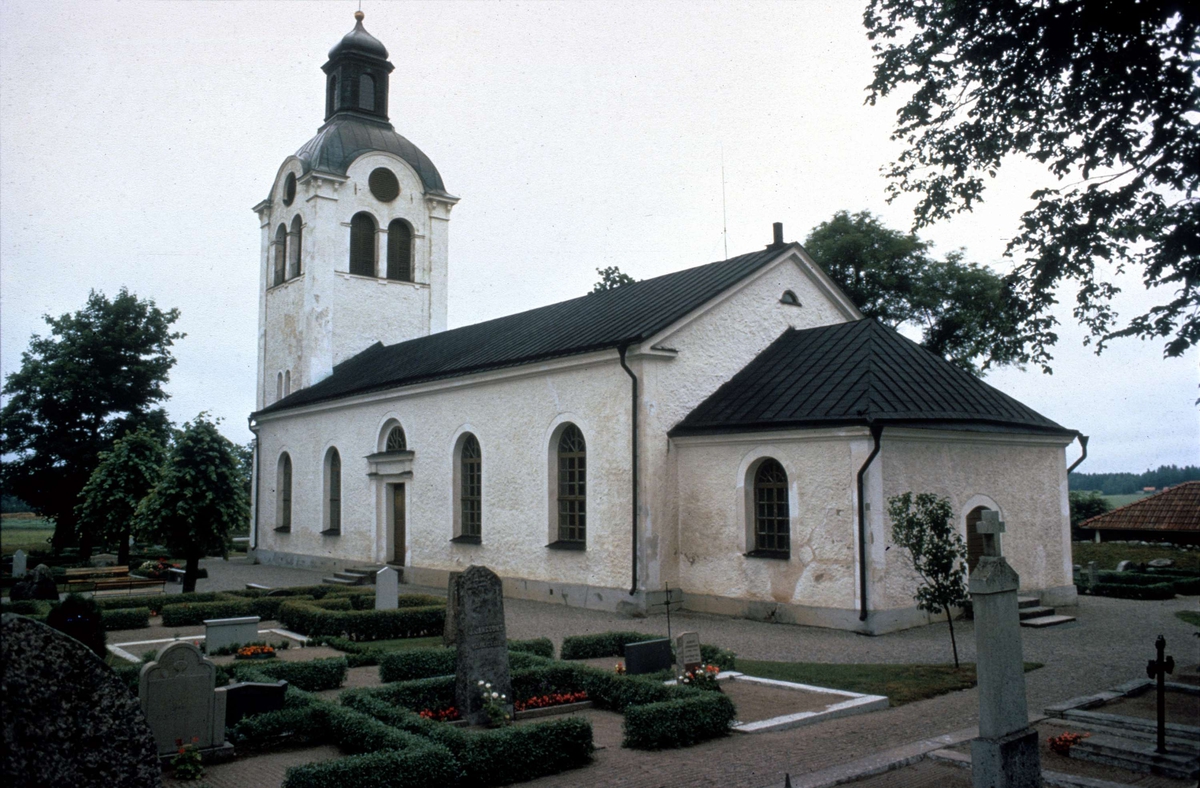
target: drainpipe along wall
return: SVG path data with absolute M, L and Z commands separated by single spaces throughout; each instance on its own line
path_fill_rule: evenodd
M 631 583 L 629 595 L 636 595 L 638 586 L 638 489 L 639 485 L 638 458 L 638 379 L 626 362 L 627 346 L 620 346 L 619 351 L 620 364 L 631 379 L 631 434 L 632 456 L 631 460 L 632 480 L 631 496 L 632 500 L 632 527 L 631 560 L 632 566 Z
M 868 614 L 868 562 L 866 546 L 866 529 L 864 487 L 864 480 L 866 472 L 880 450 L 883 425 L 870 424 L 870 430 L 874 445 L 872 450 L 857 473 L 857 499 L 860 593 L 860 610 L 859 617 L 860 621 L 866 621 Z
M 254 433 L 254 456 L 253 477 L 252 481 L 253 489 L 252 507 L 253 507 L 252 529 L 251 548 L 257 550 L 259 539 L 258 535 L 259 513 L 259 496 L 261 455 L 257 425 L 253 417 L 248 417 L 248 428 Z

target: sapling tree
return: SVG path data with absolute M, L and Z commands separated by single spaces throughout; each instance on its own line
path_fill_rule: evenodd
M 184 425 L 172 445 L 160 479 L 152 491 L 139 505 L 135 519 L 135 531 L 149 538 L 162 541 L 173 554 L 186 557 L 186 568 L 183 592 L 194 592 L 200 558 L 211 554 L 227 555 L 227 540 L 230 532 L 244 526 L 249 516 L 248 498 L 234 444 L 218 432 L 216 425 L 202 412 L 196 419 Z
M 935 615 L 945 610 L 949 628 L 956 670 L 959 665 L 951 608 L 963 606 L 968 600 L 966 584 L 966 548 L 963 538 L 952 525 L 952 510 L 948 499 L 929 493 L 906 492 L 888 499 L 893 541 L 907 552 L 911 565 L 921 581 L 914 598 L 919 609 Z
M 162 443 L 154 433 L 142 428 L 117 440 L 110 451 L 100 453 L 99 462 L 82 491 L 76 513 L 80 530 L 102 537 L 107 541 L 116 541 L 118 546 L 118 564 L 129 564 L 129 538 L 135 513 L 142 499 L 152 490 L 159 479 L 166 452 Z

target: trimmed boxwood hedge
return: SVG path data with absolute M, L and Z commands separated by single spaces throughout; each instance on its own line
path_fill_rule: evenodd
M 615 631 L 588 635 L 567 636 L 563 640 L 560 656 L 562 660 L 577 660 L 624 655 L 624 646 L 628 643 L 654 639 L 654 636 L 636 632 Z
M 445 749 L 426 741 L 422 746 L 399 750 L 386 750 L 295 767 L 288 769 L 282 788 L 343 788 L 349 784 L 359 788 L 438 788 L 454 784 L 458 770 L 458 763 Z
M 379 671 L 380 681 L 386 684 L 455 674 L 457 650 L 450 648 L 423 648 L 403 651 L 395 651 L 384 654 L 379 660 Z
M 234 663 L 234 673 L 241 678 L 253 672 L 272 680 L 286 680 L 291 685 L 303 690 L 313 692 L 339 688 L 345 680 L 348 665 L 347 660 L 341 657 L 303 661 L 259 661 L 247 663 Z
M 554 659 L 554 644 L 549 638 L 541 637 L 541 638 L 522 640 L 507 640 L 507 647 L 510 652 L 514 651 L 531 653 L 545 658 Z
M 150 608 L 146 607 L 136 607 L 138 608 L 101 609 L 102 620 L 106 631 L 122 630 L 146 628 L 149 626 Z
M 351 705 L 352 701 L 348 700 L 356 695 L 364 695 L 377 698 L 387 703 L 419 712 L 426 709 L 439 710 L 455 705 L 455 676 L 450 675 L 388 684 L 378 687 L 346 690 L 339 696 L 343 705 Z
M 624 747 L 654 750 L 690 746 L 706 740 L 726 735 L 735 718 L 736 711 L 733 702 L 723 693 L 707 692 L 697 696 L 628 707 L 624 713 Z
M 591 723 L 584 718 L 575 717 L 553 720 L 531 725 L 509 726 L 471 737 L 458 757 L 463 774 L 462 785 L 503 785 L 557 773 L 589 763 L 594 749 Z
M 441 606 L 405 607 L 389 610 L 326 610 L 304 601 L 287 600 L 279 607 L 278 619 L 286 628 L 312 637 L 338 636 L 357 641 L 363 641 L 428 636 L 440 633 L 444 629 L 445 603 L 441 600 Z
M 1149 585 L 1136 585 L 1109 583 L 1098 583 L 1087 587 L 1088 594 L 1101 596 L 1139 600 L 1161 600 L 1170 599 L 1175 596 L 1175 586 L 1171 583 L 1160 583 Z

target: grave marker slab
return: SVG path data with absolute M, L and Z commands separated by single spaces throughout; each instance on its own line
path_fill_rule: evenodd
M 399 574 L 396 569 L 389 566 L 381 569 L 376 573 L 375 585 L 376 589 L 375 610 L 381 610 L 398 609 L 398 596 Z
M 203 621 L 206 627 L 205 650 L 208 654 L 213 654 L 217 651 L 235 645 L 246 645 L 258 640 L 258 626 L 261 618 L 257 616 L 217 619 L 208 619 Z
M 676 661 L 684 671 L 690 671 L 700 666 L 703 662 L 700 649 L 700 639 L 697 632 L 683 632 L 676 639 Z
M 9 786 L 129 786 L 133 788 L 161 788 L 161 773 L 154 741 L 137 701 L 111 669 L 82 643 L 35 620 L 5 613 L 0 624 L 0 664 L 4 664 L 0 700 L 0 716 L 4 731 L 2 782 Z
M 274 683 L 264 683 L 248 682 L 231 684 L 217 690 L 224 692 L 226 698 L 225 705 L 225 726 L 232 726 L 246 716 L 279 710 L 283 708 L 288 682 L 281 680 Z
M 139 702 L 156 740 L 159 755 L 174 753 L 177 749 L 176 740 L 195 744 L 202 750 L 221 747 L 225 744 L 225 692 L 215 693 L 216 666 L 202 655 L 198 647 L 186 642 L 177 642 L 170 645 L 160 654 L 158 659 L 143 666 L 139 679 Z
M 447 646 L 455 645 L 457 636 L 457 625 L 455 612 L 457 608 L 456 596 L 458 580 L 463 572 L 453 571 L 449 572 L 447 602 L 443 636 L 443 644 Z
M 488 722 L 478 681 L 490 682 L 493 691 L 506 697 L 505 705 L 508 714 L 512 714 L 512 692 L 509 668 L 501 579 L 485 566 L 469 566 L 458 579 L 454 596 L 457 647 L 455 699 L 459 713 L 473 725 Z
M 27 572 L 27 555 L 23 550 L 19 549 L 13 554 L 12 573 L 12 577 L 17 578 L 24 577 Z
M 626 643 L 625 648 L 625 663 L 627 675 L 643 675 L 671 669 L 673 664 L 670 640 L 665 638 L 633 643 Z

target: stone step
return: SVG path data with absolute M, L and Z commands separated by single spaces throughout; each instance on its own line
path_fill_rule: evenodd
M 1023 620 L 1019 623 L 1022 627 L 1041 628 L 1068 623 L 1075 620 L 1075 617 L 1062 615 L 1046 615 L 1040 617 Z
M 1018 607 L 1021 608 L 1038 607 L 1041 603 L 1039 597 L 1031 596 L 1018 596 Z
M 1080 732 L 1121 737 L 1156 744 L 1157 730 L 1144 730 L 1137 728 L 1130 728 L 1118 723 L 1109 725 L 1096 723 L 1088 720 L 1071 717 L 1069 721 L 1071 729 Z M 1168 749 L 1200 755 L 1200 743 L 1195 734 L 1183 734 L 1169 728 L 1165 732 L 1165 737 Z
M 1019 608 L 1019 618 L 1023 621 L 1029 619 L 1055 615 L 1055 609 L 1050 607 L 1040 606 Z
M 1100 711 L 1073 709 L 1063 713 L 1063 718 L 1074 723 L 1115 727 L 1122 729 L 1122 735 L 1133 735 L 1137 730 L 1153 736 L 1157 735 L 1157 721 L 1153 719 L 1111 714 Z M 1166 736 L 1185 738 L 1195 742 L 1200 742 L 1200 726 L 1174 722 L 1166 722 L 1165 727 Z
M 357 580 L 350 580 L 340 577 L 334 576 L 336 577 L 326 577 L 322 578 L 322 582 L 325 584 L 341 585 L 350 586 L 359 584 Z
M 340 572 L 335 572 L 334 577 L 347 581 L 353 584 L 362 584 L 368 579 L 367 575 L 349 571 L 338 571 Z

